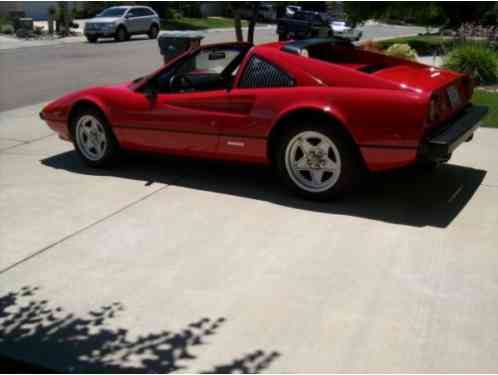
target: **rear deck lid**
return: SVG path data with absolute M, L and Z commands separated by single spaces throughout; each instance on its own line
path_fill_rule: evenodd
M 447 70 L 420 64 L 409 62 L 405 64 L 401 63 L 401 64 L 381 69 L 373 73 L 376 77 L 385 79 L 395 83 L 399 83 L 402 88 L 411 89 L 418 91 L 433 91 L 448 85 L 454 81 L 461 77 L 461 75 Z

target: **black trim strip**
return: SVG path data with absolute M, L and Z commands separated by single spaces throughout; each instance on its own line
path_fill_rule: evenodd
M 250 136 L 246 135 L 228 134 L 211 133 L 205 132 L 193 132 L 185 131 L 174 129 L 165 129 L 149 128 L 137 126 L 113 126 L 113 128 L 124 129 L 142 130 L 147 131 L 157 131 L 161 132 L 180 133 L 192 134 L 201 135 L 220 136 L 227 137 L 232 137 L 252 139 L 267 139 L 267 137 L 261 136 Z

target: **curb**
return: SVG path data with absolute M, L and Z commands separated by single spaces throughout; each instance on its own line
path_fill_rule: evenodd
M 213 28 L 209 29 L 191 30 L 161 30 L 161 33 L 166 32 L 191 32 L 208 33 L 223 32 L 230 31 L 234 31 L 234 27 L 230 27 L 228 28 Z M 255 30 L 269 30 L 274 29 L 277 27 L 274 25 L 268 25 L 264 26 L 259 26 L 255 27 Z M 242 30 L 246 31 L 249 27 L 243 27 Z

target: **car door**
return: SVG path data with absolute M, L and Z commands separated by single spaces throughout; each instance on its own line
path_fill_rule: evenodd
M 220 139 L 218 149 L 218 155 L 224 158 L 260 162 L 267 162 L 266 133 L 277 113 L 278 109 L 286 104 L 288 90 L 295 86 L 295 79 L 278 66 L 257 55 L 253 54 L 244 65 L 243 70 L 240 74 L 239 81 L 230 92 L 230 101 L 233 112 L 237 117 L 236 121 L 224 122 L 220 127 Z
M 215 157 L 219 136 L 219 129 L 227 126 L 235 116 L 230 101 L 230 93 L 224 80 L 218 79 L 221 72 L 242 52 L 238 49 L 218 47 L 214 48 L 205 48 L 188 56 L 172 66 L 165 69 L 149 80 L 141 92 L 134 92 L 135 99 L 119 105 L 124 114 L 118 114 L 122 119 L 119 133 L 129 140 L 132 127 L 135 140 L 125 144 L 131 148 L 193 156 Z M 148 91 L 151 87 L 156 94 L 150 95 Z M 193 85 L 185 85 L 186 81 L 193 83 Z
M 139 9 L 137 8 L 131 8 L 127 13 L 125 17 L 126 17 L 126 26 L 128 33 L 132 34 L 139 33 L 140 31 L 140 21 L 141 23 Z
M 136 17 L 137 25 L 137 33 L 144 33 L 148 31 L 148 18 L 147 13 L 145 8 L 138 8 L 136 9 L 137 19 Z
M 154 15 L 151 10 L 150 10 L 146 8 L 142 8 L 143 13 L 142 22 L 141 27 L 142 25 L 143 32 L 148 32 L 150 29 L 154 16 Z

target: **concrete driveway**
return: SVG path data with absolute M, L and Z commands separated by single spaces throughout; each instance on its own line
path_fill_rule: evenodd
M 480 129 L 473 142 L 461 146 L 451 163 L 428 175 L 411 170 L 374 176 L 359 191 L 339 202 L 310 203 L 284 193 L 268 169 L 154 157 L 132 157 L 121 167 L 101 172 L 82 167 L 70 145 L 54 136 L 37 117 L 41 104 L 0 113 L 0 353 L 62 371 L 223 372 L 246 371 L 297 372 L 366 371 L 496 371 L 498 367 L 498 232 L 498 166 L 494 152 L 498 147 L 498 130 Z

